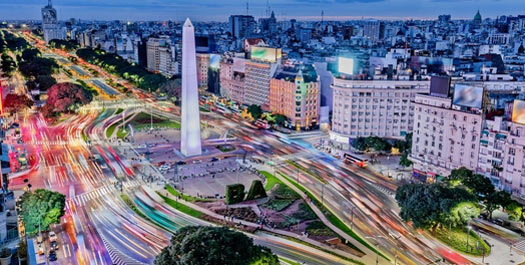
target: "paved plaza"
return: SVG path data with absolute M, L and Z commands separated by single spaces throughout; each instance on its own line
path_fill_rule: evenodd
M 235 159 L 227 159 L 213 162 L 206 162 L 198 164 L 189 164 L 191 165 L 178 166 L 178 177 L 174 178 L 175 184 L 179 190 L 183 188 L 185 194 L 187 194 L 198 197 L 209 198 L 222 198 L 225 194 L 226 186 L 231 184 L 240 183 L 244 185 L 247 192 L 253 180 L 264 180 L 255 169 L 241 167 Z

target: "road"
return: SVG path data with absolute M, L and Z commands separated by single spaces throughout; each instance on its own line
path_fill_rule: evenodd
M 129 161 L 117 152 L 117 143 L 108 143 L 105 139 L 104 128 L 110 119 L 114 119 L 111 112 L 117 110 L 112 106 L 121 107 L 123 102 L 105 100 L 102 104 L 104 111 L 98 108 L 86 109 L 77 115 L 72 115 L 54 125 L 47 123 L 39 113 L 26 113 L 20 120 L 23 143 L 17 145 L 27 150 L 29 156 L 34 157 L 32 167 L 24 173 L 11 180 L 11 189 L 22 190 L 30 183 L 33 189 L 44 188 L 60 192 L 66 195 L 66 211 L 61 224 L 51 228 L 58 234 L 59 247 L 57 264 L 151 264 L 162 248 L 167 245 L 171 234 L 182 226 L 203 224 L 202 221 L 191 218 L 162 204 L 150 206 L 141 201 L 147 197 L 143 188 L 144 184 L 131 167 Z M 308 248 L 288 240 L 273 238 L 267 235 L 252 235 L 256 243 L 271 247 L 278 255 L 309 264 L 349 264 L 334 256 L 318 250 Z M 122 196 L 126 196 L 135 202 L 141 213 L 145 213 L 145 217 L 140 216 L 124 202 Z M 142 99 L 142 105 L 148 104 L 157 108 L 156 112 L 168 109 L 165 104 Z M 136 104 L 138 100 L 123 98 L 132 104 Z M 92 159 L 96 155 L 101 156 L 100 160 Z M 122 191 L 115 183 L 122 183 Z M 90 139 L 91 144 L 87 143 L 84 138 Z

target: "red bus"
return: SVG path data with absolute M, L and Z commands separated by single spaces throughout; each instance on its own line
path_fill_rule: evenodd
M 353 164 L 358 166 L 362 168 L 366 168 L 368 164 L 368 159 L 362 157 L 354 154 L 345 153 L 344 156 L 344 161 L 350 164 Z

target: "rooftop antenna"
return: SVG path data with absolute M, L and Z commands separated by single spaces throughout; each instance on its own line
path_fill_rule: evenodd
M 325 22 L 324 21 L 324 10 L 322 10 L 321 13 L 321 23 Z
M 51 8 L 52 4 L 52 0 L 48 0 L 48 6 L 50 6 Z
M 249 15 L 249 1 L 246 1 L 246 15 Z
M 268 18 L 271 14 L 271 11 L 269 3 L 269 0 L 267 0 L 266 6 L 267 4 L 266 11 L 266 15 Z

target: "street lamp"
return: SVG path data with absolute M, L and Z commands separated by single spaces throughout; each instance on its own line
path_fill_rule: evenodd
M 375 244 L 374 244 L 377 249 L 378 244 L 379 246 L 378 238 L 380 238 L 387 239 L 383 236 L 372 236 L 368 237 L 364 237 L 369 239 L 373 239 L 375 240 Z M 376 248 L 376 265 L 380 264 L 379 263 L 379 252 Z
M 469 224 L 467 227 L 467 234 L 466 247 L 466 251 L 468 254 L 469 246 L 469 239 L 470 231 L 472 228 Z

